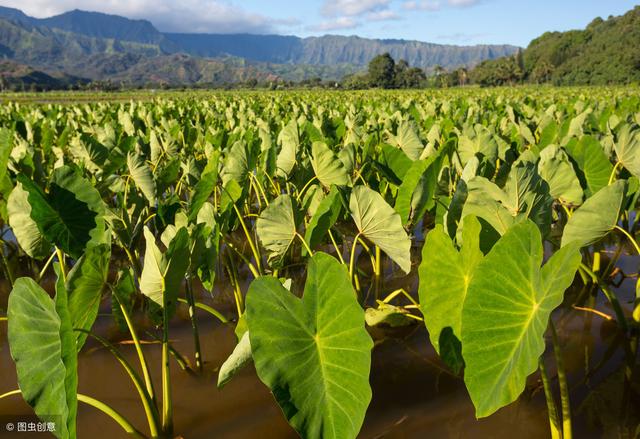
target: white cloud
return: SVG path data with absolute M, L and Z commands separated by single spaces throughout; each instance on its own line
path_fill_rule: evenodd
M 2 0 L 2 5 L 17 8 L 34 17 L 47 17 L 74 9 L 79 9 L 120 15 L 130 18 L 150 20 L 160 31 L 179 32 L 237 33 L 243 32 L 258 33 L 265 33 L 274 32 L 278 25 L 293 24 L 295 20 L 277 20 L 263 15 L 250 12 L 228 0 L 69 0 Z
M 403 3 L 403 8 L 407 10 L 419 10 L 436 11 L 440 9 L 441 5 L 439 1 L 429 0 L 423 0 L 421 1 L 407 1 Z
M 325 0 L 321 10 L 322 15 L 326 17 L 351 17 L 360 16 L 369 13 L 388 10 L 391 0 Z
M 366 15 L 366 19 L 369 21 L 383 21 L 400 20 L 403 18 L 395 12 L 390 10 L 380 10 L 382 11 L 371 12 Z
M 413 0 L 409 1 L 404 1 L 402 7 L 407 10 L 413 10 L 436 11 L 440 10 L 444 5 L 451 7 L 459 8 L 470 7 L 480 3 L 481 0 L 445 0 L 442 2 L 439 0 Z
M 343 16 L 332 20 L 324 21 L 316 25 L 308 27 L 308 30 L 319 32 L 326 32 L 342 30 L 347 30 L 357 28 L 361 24 L 353 18 Z

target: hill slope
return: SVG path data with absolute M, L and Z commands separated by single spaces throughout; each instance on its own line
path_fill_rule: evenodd
M 640 5 L 623 15 L 606 19 L 596 18 L 583 30 L 575 30 L 564 32 L 548 32 L 533 40 L 520 56 L 486 61 L 477 66 L 470 74 L 476 81 L 487 85 L 493 85 L 516 82 L 522 80 L 535 83 L 551 82 L 557 85 L 598 85 L 640 82 Z

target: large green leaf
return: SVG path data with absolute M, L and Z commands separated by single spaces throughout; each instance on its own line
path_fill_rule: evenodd
M 551 205 L 553 200 L 549 194 L 548 184 L 538 175 L 533 164 L 528 162 L 515 165 L 510 172 L 503 190 L 492 182 L 482 177 L 477 176 L 469 180 L 467 187 L 468 195 L 463 208 L 462 217 L 472 214 L 484 220 L 502 235 L 514 224 L 530 218 L 538 225 L 544 234 L 549 230 L 551 219 Z
M 23 188 L 22 184 L 18 181 L 8 198 L 7 208 L 9 223 L 16 238 L 20 246 L 25 252 L 29 256 L 36 259 L 41 259 L 45 257 L 50 253 L 51 245 L 44 236 L 31 216 L 31 206 L 28 199 L 29 193 Z
M 280 176 L 288 176 L 295 164 L 297 159 L 297 155 L 300 145 L 300 141 L 297 122 L 294 118 L 282 129 L 283 130 L 279 133 L 277 141 L 281 148 L 276 161 L 277 171 Z
M 424 149 L 424 146 L 416 132 L 413 125 L 410 121 L 404 121 L 399 124 L 396 136 L 391 136 L 390 141 L 404 152 L 411 160 L 415 160 L 419 159 Z
M 262 212 L 256 222 L 256 227 L 258 236 L 263 246 L 269 253 L 268 259 L 270 263 L 278 264 L 280 262 L 295 239 L 297 234 L 296 220 L 291 197 L 286 195 L 281 195 L 269 204 Z
M 325 196 L 319 204 L 305 231 L 305 240 L 312 249 L 322 242 L 322 240 L 337 220 L 342 209 L 342 202 L 340 198 L 340 193 L 334 185 L 327 196 Z
M 349 205 L 351 215 L 360 234 L 364 236 L 375 244 L 391 258 L 405 273 L 409 273 L 411 269 L 411 242 L 403 227 L 401 218 L 379 193 L 365 186 L 360 185 L 353 188 Z
M 189 207 L 189 219 L 192 221 L 196 219 L 199 211 L 212 194 L 214 191 L 218 181 L 218 165 L 220 156 L 220 152 L 216 149 L 212 154 L 199 180 L 194 187 Z
M 462 353 L 466 365 L 464 379 L 479 417 L 485 417 L 515 400 L 524 389 L 527 376 L 536 370 L 539 358 L 545 348 L 544 335 L 551 311 L 562 302 L 564 292 L 571 284 L 581 259 L 578 247 L 574 244 L 564 247 L 553 255 L 541 270 L 543 250 L 540 232 L 534 223 L 527 221 L 511 227 L 478 265 L 469 286 L 462 312 Z
M 613 168 L 608 158 L 604 152 L 598 140 L 590 136 L 584 136 L 578 141 L 569 142 L 566 147 L 567 151 L 580 170 L 579 177 L 584 180 L 585 190 L 586 197 L 589 197 L 607 185 Z
M 312 147 L 312 158 L 311 163 L 317 178 L 325 187 L 329 187 L 333 184 L 339 186 L 343 186 L 349 184 L 349 178 L 342 162 L 336 156 L 330 148 L 323 142 L 313 142 Z
M 635 176 L 640 178 L 640 130 L 632 130 L 630 125 L 626 124 L 618 131 L 617 140 L 614 144 L 615 151 L 619 162 L 623 164 L 625 168 Z
M 626 182 L 621 179 L 610 185 L 605 187 L 589 198 L 586 201 L 581 207 L 577 209 L 569 219 L 564 229 L 562 239 L 562 247 L 572 242 L 577 242 L 581 247 L 588 246 L 597 242 L 610 232 L 616 226 L 625 196 Z
M 221 366 L 219 371 L 217 385 L 218 388 L 222 388 L 245 366 L 252 361 L 252 354 L 249 333 L 247 330 L 240 339 L 233 352 Z
M 66 291 L 62 287 L 58 292 L 59 296 L 55 302 L 49 296 L 36 282 L 29 278 L 20 278 L 15 283 L 8 302 L 8 339 L 12 357 L 15 363 L 19 386 L 25 400 L 42 420 L 56 423 L 56 436 L 60 438 L 75 438 L 76 397 L 77 373 L 75 336 L 72 332 L 68 314 L 64 312 Z M 60 314 L 55 308 L 60 308 Z
M 6 128 L 0 128 L 0 181 L 2 181 L 6 174 L 8 162 L 13 146 L 13 131 Z
M 60 334 L 62 361 L 65 367 L 65 390 L 67 405 L 69 412 L 66 420 L 67 428 L 70 438 L 75 438 L 76 434 L 77 402 L 78 376 L 78 366 L 77 341 L 72 324 L 72 319 L 69 311 L 68 294 L 65 285 L 61 267 L 58 263 L 54 263 L 54 269 L 57 276 L 55 302 L 55 308 L 60 320 Z
M 441 168 L 442 161 L 439 156 L 433 155 L 427 159 L 414 161 L 411 167 L 404 176 L 401 186 L 399 187 L 394 208 L 400 216 L 404 225 L 416 221 L 429 209 L 435 204 L 434 197 L 437 187 L 438 178 Z
M 373 343 L 364 327 L 364 314 L 358 303 L 346 269 L 329 255 L 317 252 L 309 262 L 304 294 L 301 300 L 285 289 L 279 281 L 272 277 L 260 277 L 251 284 L 247 297 L 247 314 L 252 352 L 258 376 L 269 387 L 289 422 L 303 438 L 347 439 L 357 437 L 372 395 L 369 384 L 370 354 Z
M 85 253 L 77 262 L 69 273 L 65 285 L 68 295 L 68 306 L 72 327 L 90 331 L 97 316 L 102 296 L 106 285 L 109 272 L 109 263 L 111 255 L 111 245 L 104 244 L 96 246 L 89 247 Z M 77 345 L 78 352 L 81 349 L 88 334 L 76 331 Z
M 171 315 L 174 311 L 180 288 L 189 264 L 189 236 L 186 228 L 181 228 L 172 239 L 165 254 L 158 247 L 154 236 L 149 229 L 145 227 L 144 232 L 146 243 L 146 248 L 143 268 L 140 280 L 140 288 L 141 292 L 159 306 L 167 309 L 167 314 Z
M 458 250 L 445 230 L 443 226 L 439 224 L 427 235 L 422 253 L 422 261 L 419 267 L 419 286 L 418 291 L 420 302 L 420 307 L 431 341 L 437 352 L 441 351 L 440 343 L 446 328 L 451 328 L 453 335 L 459 339 L 461 338 L 461 329 L 462 309 L 470 282 L 473 278 L 476 267 L 483 257 L 479 244 L 481 225 L 474 216 L 468 216 L 463 220 L 462 245 Z
M 540 152 L 540 159 L 538 163 L 538 174 L 549 184 L 549 191 L 552 197 L 563 203 L 575 205 L 581 205 L 583 197 L 583 191 L 578 178 L 573 167 L 569 161 L 567 154 L 559 147 L 555 145 L 550 145 Z
M 155 204 L 156 192 L 156 184 L 151 169 L 145 160 L 143 156 L 135 152 L 131 151 L 127 156 L 127 164 L 131 177 L 138 188 L 151 204 Z
M 483 158 L 493 166 L 498 157 L 498 145 L 492 133 L 485 127 L 481 125 L 476 125 L 470 136 L 465 135 L 461 135 L 458 141 L 458 149 L 457 151 L 463 166 L 475 156 Z
M 24 174 L 18 175 L 18 180 L 28 193 L 28 200 L 31 207 L 30 215 L 37 225 L 39 230 L 46 239 L 60 248 L 66 253 L 75 258 L 79 258 L 89 242 L 93 240 L 97 244 L 104 242 L 105 236 L 104 217 L 104 205 L 99 193 L 88 181 L 78 175 L 70 167 L 62 167 L 55 171 L 47 194 Z
M 250 162 L 247 147 L 244 141 L 237 141 L 231 147 L 226 158 L 220 175 L 223 185 L 226 185 L 230 180 L 234 180 L 241 184 L 245 183 L 248 177 L 248 173 L 250 169 Z

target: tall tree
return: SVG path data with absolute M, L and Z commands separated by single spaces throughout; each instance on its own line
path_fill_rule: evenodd
M 372 87 L 391 88 L 395 86 L 395 61 L 388 52 L 373 58 L 369 64 L 368 69 L 369 76 Z

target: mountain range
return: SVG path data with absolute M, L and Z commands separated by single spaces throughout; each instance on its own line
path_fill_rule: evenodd
M 368 39 L 355 36 L 327 36 L 303 38 L 293 36 L 240 34 L 208 34 L 162 33 L 147 20 L 134 20 L 115 15 L 75 10 L 51 17 L 41 19 L 28 16 L 18 9 L 0 7 L 0 58 L 5 58 L 5 66 L 15 65 L 14 70 L 22 72 L 24 64 L 58 81 L 73 81 L 75 77 L 87 80 L 107 80 L 135 85 L 150 83 L 165 83 L 175 85 L 209 84 L 216 85 L 253 79 L 260 81 L 272 81 L 279 79 L 299 81 L 313 77 L 339 80 L 342 76 L 364 69 L 370 60 L 377 55 L 388 52 L 396 59 L 403 59 L 413 66 L 432 71 L 437 65 L 445 68 L 472 67 L 480 62 L 514 54 L 519 48 L 508 45 L 484 45 L 468 46 L 442 45 L 417 41 Z

